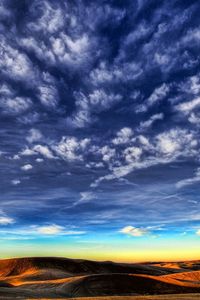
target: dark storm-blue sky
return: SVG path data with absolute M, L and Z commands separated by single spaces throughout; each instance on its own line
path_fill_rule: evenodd
M 118 231 L 127 226 L 139 228 L 141 235 L 151 231 L 157 231 L 159 225 L 167 229 L 178 227 L 180 231 L 195 230 L 199 227 L 199 190 L 200 174 L 199 163 L 200 91 L 199 55 L 200 43 L 199 1 L 67 1 L 34 0 L 30 1 L 0 0 L 0 155 L 1 207 L 0 224 L 16 234 L 15 228 L 20 229 L 27 225 L 41 233 L 40 228 L 56 228 L 56 234 L 66 230 L 71 234 L 95 231 Z M 129 227 L 124 233 L 138 235 Z

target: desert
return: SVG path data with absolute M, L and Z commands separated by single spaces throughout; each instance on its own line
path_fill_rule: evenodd
M 70 298 L 74 299 L 82 297 L 82 299 L 102 300 L 107 299 L 111 300 L 120 299 L 132 300 L 147 299 L 195 299 L 199 299 L 200 295 L 200 261 L 196 261 L 171 263 L 136 263 L 130 264 L 109 262 L 111 261 L 99 262 L 86 260 L 49 257 L 35 257 L 29 258 L 4 259 L 0 261 L 0 299 L 65 299 Z

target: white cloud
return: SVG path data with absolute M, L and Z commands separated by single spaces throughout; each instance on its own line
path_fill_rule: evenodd
M 20 168 L 24 171 L 27 171 L 32 169 L 34 167 L 30 164 L 27 164 L 23 166 Z
M 147 229 L 143 228 L 138 228 L 131 226 L 127 226 L 123 228 L 118 232 L 131 236 L 136 237 L 140 237 L 148 234 L 150 232 Z
M 36 145 L 33 147 L 33 151 L 34 151 L 49 159 L 54 159 L 55 157 L 51 151 L 47 146 L 40 145 Z
M 177 128 L 178 129 L 172 129 L 166 132 L 157 135 L 156 140 L 157 138 L 157 150 L 162 153 L 168 155 L 178 154 L 181 149 L 185 151 L 194 148 L 197 146 L 197 142 L 193 134 L 186 130 L 181 129 Z
M 99 149 L 99 154 L 100 152 L 102 156 L 102 160 L 105 162 L 110 162 L 111 159 L 113 159 L 116 153 L 116 150 L 106 145 Z
M 145 112 L 149 109 L 148 108 L 152 106 L 156 103 L 164 99 L 168 94 L 170 90 L 170 87 L 164 83 L 160 86 L 161 87 L 156 88 L 150 96 L 146 100 L 144 103 L 137 106 L 136 105 L 135 112 L 138 113 Z
M 88 192 L 90 191 L 86 192 L 82 192 L 80 193 L 81 199 L 80 197 L 79 203 L 82 202 L 88 202 L 96 198 L 96 195 L 92 192 Z
M 12 224 L 16 221 L 14 219 L 6 216 L 0 216 L 0 225 L 7 225 Z
M 51 150 L 46 146 L 38 144 L 39 145 L 35 145 L 33 148 L 29 149 L 31 148 L 27 148 L 23 150 L 22 150 L 20 154 L 23 156 L 30 156 L 39 154 L 46 158 L 50 159 L 54 159 L 56 158 L 53 154 Z M 41 158 L 37 158 L 40 160 L 38 161 L 37 159 L 37 162 L 41 162 L 40 159 Z
M 86 233 L 85 231 L 79 230 L 66 230 L 66 228 L 62 226 L 55 224 L 50 224 L 52 225 L 38 226 L 32 226 L 32 230 L 30 230 L 30 233 L 34 234 L 35 233 L 37 234 L 50 236 L 57 235 L 63 235 L 61 236 L 70 235 L 82 235 Z
M 170 89 L 169 90 L 169 85 L 168 87 L 165 83 L 160 86 L 161 87 L 156 88 L 149 98 L 148 97 L 147 103 L 148 101 L 148 105 L 153 105 L 154 103 L 159 101 L 166 97 Z
M 56 60 L 55 56 L 49 47 L 45 43 L 44 41 L 39 41 L 33 37 L 25 37 L 20 40 L 21 45 L 23 46 L 25 50 L 31 50 L 39 59 L 43 60 L 47 63 L 51 65 L 56 63 Z
M 88 95 L 83 94 L 85 93 L 75 93 L 76 102 L 76 106 L 77 108 L 75 112 L 71 117 L 67 118 L 67 123 L 72 126 L 76 128 L 80 128 L 84 127 L 93 122 L 97 119 L 92 115 L 95 113 L 99 113 L 107 110 L 117 103 L 122 100 L 122 96 L 118 94 L 111 93 L 107 93 L 102 89 L 97 89 Z
M 38 154 L 32 149 L 27 148 L 23 150 L 22 150 L 20 154 L 23 156 L 30 156 Z
M 51 108 L 55 108 L 57 106 L 59 99 L 58 91 L 57 90 L 54 86 L 47 85 L 43 85 L 39 87 L 38 88 L 38 96 L 42 104 L 47 107 Z
M 43 137 L 42 133 L 37 129 L 33 128 L 29 130 L 29 134 L 28 135 L 26 138 L 29 143 L 33 143 L 38 141 L 42 139 Z
M 136 113 L 141 112 L 145 112 L 149 109 L 148 108 L 152 106 L 156 103 L 163 100 L 168 94 L 170 90 L 170 87 L 164 83 L 160 87 L 156 88 L 147 100 L 142 104 L 136 107 Z
M 195 99 L 190 101 L 179 104 L 175 107 L 175 110 L 177 110 L 186 114 L 198 107 L 200 106 L 200 97 L 199 97 Z
M 0 66 L 3 74 L 4 74 L 12 78 L 19 80 L 23 80 L 27 82 L 32 79 L 35 78 L 34 69 L 31 62 L 26 55 L 15 48 L 11 47 L 5 39 L 5 38 L 1 36 L 0 55 Z
M 95 69 L 92 70 L 90 74 L 90 78 L 92 82 L 95 86 L 98 86 L 100 84 L 102 84 L 120 81 L 123 76 L 122 70 L 114 66 L 109 68 L 106 63 L 102 61 L 99 66 Z
M 52 51 L 59 62 L 65 65 L 70 66 L 72 70 L 78 68 L 76 67 L 80 68 L 89 60 L 93 58 L 90 55 L 91 50 L 90 48 L 92 43 L 91 38 L 89 43 L 89 38 L 87 34 L 85 33 L 81 34 L 80 33 L 78 37 L 74 38 L 71 37 L 62 32 L 61 32 L 58 37 L 54 38 L 54 37 L 50 38 L 51 45 Z
M 192 185 L 198 182 L 200 182 L 200 168 L 198 168 L 196 172 L 194 177 L 190 178 L 184 179 L 176 183 L 176 187 L 178 188 L 182 188 L 186 186 Z
M 164 116 L 164 114 L 162 113 L 158 113 L 160 114 L 156 114 L 150 117 L 150 119 L 146 121 L 140 123 L 139 130 L 143 130 L 147 129 L 152 126 L 153 123 L 158 120 L 162 120 Z
M 200 236 L 200 229 L 196 231 L 196 233 L 199 237 Z
M 97 198 L 97 197 L 93 192 L 87 191 L 85 192 L 81 192 L 80 195 L 80 199 L 74 202 L 73 206 L 75 206 L 81 204 L 87 203 Z
M 143 135 L 139 135 L 138 138 L 139 142 L 143 145 L 143 147 L 147 148 L 145 147 L 150 148 L 150 146 L 149 139 Z
M 15 179 L 10 182 L 14 185 L 18 185 L 22 182 L 18 179 Z
M 199 76 L 192 76 L 190 79 L 190 91 L 195 95 L 199 94 L 200 92 L 200 80 Z
M 126 127 L 122 128 L 118 133 L 117 131 L 117 137 L 112 140 L 112 143 L 116 145 L 120 144 L 124 144 L 130 142 L 130 139 L 133 135 L 133 131 L 132 129 L 128 127 Z
M 36 161 L 36 162 L 40 163 L 44 161 L 45 160 L 41 158 L 37 158 Z
M 20 158 L 21 157 L 17 154 L 16 154 L 11 158 L 14 160 L 19 160 Z
M 86 139 L 88 138 L 78 140 L 76 137 L 62 137 L 62 139 L 57 145 L 53 147 L 54 150 L 57 154 L 59 156 L 66 160 L 71 161 L 79 160 L 83 160 L 83 154 L 85 149 L 86 149 L 90 142 L 90 139 Z
M 142 149 L 138 147 L 132 146 L 133 147 L 129 147 L 124 150 L 124 153 L 125 159 L 127 162 L 131 162 L 139 160 L 140 156 L 141 158 L 142 153 Z
M 34 225 L 27 227 L 16 228 L 7 230 L 0 230 L 0 233 L 6 235 L 5 238 L 9 235 L 9 237 L 13 235 L 15 239 L 21 239 L 21 236 L 23 236 L 22 240 L 23 239 L 31 239 L 35 238 L 39 235 L 40 236 L 50 236 L 48 237 L 55 236 L 65 236 L 72 235 L 70 236 L 76 235 L 76 236 L 85 234 L 87 232 L 82 230 L 76 230 L 72 229 L 66 230 L 65 226 L 61 226 L 56 224 L 50 224 L 48 225 L 44 225 L 40 226 L 38 225 Z M 6 220 L 3 225 L 7 225 Z M 14 224 L 14 219 L 13 222 Z
M 4 0 L 1 0 L 0 5 L 0 17 L 3 19 L 1 20 L 6 19 L 11 17 L 11 13 L 9 9 L 7 7 L 6 9 L 5 2 Z
M 122 99 L 122 96 L 118 94 L 108 94 L 104 92 L 106 91 L 100 90 L 94 90 L 93 93 L 89 94 L 88 101 L 89 107 L 91 107 L 96 111 L 102 111 L 106 110 L 112 106 L 114 104 L 118 102 Z
M 192 112 L 188 119 L 189 122 L 193 124 L 198 125 L 200 124 L 200 116 Z
M 186 157 L 194 157 L 198 153 L 197 145 L 198 147 L 198 142 L 196 138 L 195 132 L 184 129 L 175 128 L 168 131 L 163 132 L 157 135 L 150 140 L 145 137 L 140 135 L 133 138 L 130 146 L 125 149 L 113 149 L 115 154 L 108 159 L 109 163 L 109 169 L 111 173 L 100 177 L 91 184 L 91 187 L 95 187 L 99 185 L 102 181 L 107 180 L 111 180 L 118 179 L 127 175 L 136 170 L 143 169 L 153 166 L 161 164 L 166 164 L 177 160 L 179 156 Z M 118 156 L 124 159 L 124 164 L 121 160 L 117 160 Z M 102 149 L 107 147 L 105 146 L 99 150 L 95 150 L 97 153 Z
M 17 115 L 26 111 L 32 106 L 32 101 L 28 98 L 17 97 L 13 98 L 2 98 L 1 101 L 0 106 L 2 109 L 4 113 L 8 114 Z
M 183 37 L 182 42 L 187 45 L 188 44 L 196 42 L 198 43 L 200 39 L 200 29 L 198 26 L 197 28 L 191 29 L 188 30 L 187 34 Z
M 37 232 L 40 234 L 47 235 L 56 235 L 60 233 L 64 230 L 64 227 L 57 225 L 53 224 L 53 225 L 42 226 L 37 228 Z
M 169 64 L 170 60 L 171 59 L 169 55 L 163 54 L 156 52 L 154 58 L 155 62 L 161 66 L 165 66 L 165 65 Z
M 40 118 L 40 114 L 36 112 L 32 111 L 34 112 L 29 112 L 24 115 L 20 116 L 19 118 L 18 116 L 18 121 L 21 123 L 26 125 L 27 124 L 33 125 L 33 124 L 38 122 Z
M 177 139 L 170 138 L 172 137 L 164 134 L 162 134 L 158 136 L 158 146 L 160 151 L 166 154 L 172 154 L 176 152 L 176 151 L 180 149 L 180 144 L 175 140 Z
M 38 14 L 38 17 L 34 22 L 32 21 L 29 23 L 27 25 L 31 32 L 40 32 L 45 34 L 46 35 L 50 33 L 51 34 L 52 34 L 58 31 L 63 27 L 64 23 L 64 16 L 62 11 L 60 8 L 50 4 L 48 1 L 42 1 L 40 4 L 40 12 L 42 12 L 42 14 Z M 34 10 L 36 9 L 34 1 L 30 9 Z

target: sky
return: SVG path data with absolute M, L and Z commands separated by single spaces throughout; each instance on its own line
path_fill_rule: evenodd
M 134 262 L 133 261 L 198 259 L 200 243 L 200 146 L 200 46 L 199 1 L 189 0 L 158 1 L 152 0 L 78 0 L 74 1 L 56 0 L 0 0 L 0 250 L 0 257 L 53 256 Z

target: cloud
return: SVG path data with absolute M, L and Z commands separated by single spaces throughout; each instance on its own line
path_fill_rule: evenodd
M 142 153 L 142 149 L 138 147 L 132 146 L 134 147 L 129 147 L 125 149 L 124 153 L 125 159 L 127 162 L 131 162 L 139 160 L 140 156 L 141 158 Z
M 37 154 L 34 150 L 29 148 L 25 148 L 25 149 L 21 151 L 20 155 L 23 156 L 29 156 L 36 155 Z
M 70 1 L 31 0 L 33 1 L 18 1 L 17 7 L 9 1 L 0 1 L 0 65 L 1 69 L 0 100 L 0 120 L 1 158 L 0 178 L 3 188 L 1 205 L 13 209 L 15 215 L 19 214 L 22 228 L 27 228 L 34 237 L 39 235 L 36 228 L 29 228 L 39 216 L 43 223 L 55 216 L 54 224 L 63 224 L 63 219 L 81 226 L 88 220 L 101 224 L 108 223 L 110 217 L 118 228 L 124 227 L 121 223 L 126 216 L 127 223 L 131 224 L 131 211 L 135 210 L 136 228 L 147 228 L 141 219 L 142 213 L 156 222 L 161 218 L 167 222 L 199 219 L 195 203 L 189 202 L 190 198 L 198 202 L 197 187 L 190 189 L 190 185 L 199 181 L 198 169 L 200 124 L 199 106 L 200 88 L 199 59 L 199 27 L 197 15 L 200 5 L 198 1 L 191 3 L 164 1 L 154 4 L 150 1 Z M 194 174 L 176 184 L 179 188 L 185 186 L 186 194 L 172 198 L 165 198 L 160 190 L 164 185 L 172 192 L 182 171 L 181 166 L 189 175 L 194 167 Z M 76 208 L 82 211 L 77 218 L 77 210 L 69 209 L 78 200 L 84 203 Z M 21 173 L 34 167 L 35 162 L 35 172 Z M 96 195 L 98 200 L 100 191 L 102 201 L 92 201 Z M 64 229 L 57 235 L 64 235 L 68 230 Z M 18 180 L 23 181 L 23 185 L 17 186 Z M 19 211 L 19 203 L 23 205 L 24 209 Z M 178 216 L 177 211 L 183 214 Z
M 116 154 L 116 150 L 106 145 L 107 146 L 104 146 L 97 151 L 102 155 L 102 160 L 105 162 L 109 162 L 113 159 L 114 159 Z
M 31 126 L 36 123 L 40 120 L 40 114 L 38 112 L 32 111 L 34 112 L 28 112 L 27 114 L 21 115 L 17 118 L 18 122 L 26 125 L 31 125 Z
M 64 230 L 64 227 L 57 225 L 53 224 L 53 225 L 42 226 L 37 228 L 37 232 L 40 234 L 45 235 L 56 235 L 60 233 Z
M 14 185 L 18 185 L 22 182 L 18 179 L 15 179 L 10 182 Z
M 74 202 L 72 206 L 76 206 L 80 204 L 84 204 L 88 203 L 93 200 L 97 198 L 97 195 L 94 193 L 90 191 L 84 191 L 86 192 L 81 192 L 80 194 L 80 198 Z
M 39 154 L 46 158 L 50 159 L 54 159 L 56 158 L 53 154 L 51 150 L 50 150 L 48 146 L 45 146 L 43 145 L 38 144 L 33 147 L 31 148 L 26 148 L 20 152 L 20 155 L 23 156 L 31 156 Z M 37 162 L 41 162 L 41 158 L 37 158 Z
M 199 97 L 191 101 L 182 103 L 177 105 L 175 108 L 175 109 L 179 111 L 187 114 L 191 111 L 200 106 L 200 99 Z
M 27 164 L 23 166 L 20 168 L 24 171 L 28 171 L 32 169 L 34 167 L 30 164 Z
M 48 108 L 54 108 L 58 105 L 59 99 L 58 91 L 57 90 L 54 86 L 47 85 L 43 85 L 39 87 L 38 88 L 38 96 L 42 104 Z
M 192 185 L 196 183 L 200 182 L 200 170 L 199 167 L 195 173 L 195 176 L 191 178 L 184 179 L 176 183 L 176 187 L 179 188 L 181 188 Z
M 0 234 L 3 235 L 6 240 L 7 236 L 12 237 L 12 235 L 14 239 L 24 239 L 33 239 L 39 236 L 44 236 L 48 237 L 55 236 L 71 236 L 76 235 L 74 236 L 83 235 L 87 232 L 82 230 L 77 230 L 71 229 L 67 230 L 64 226 L 62 226 L 55 224 L 50 224 L 48 225 L 34 225 L 23 227 L 12 228 L 7 230 L 0 230 Z M 8 224 L 4 224 L 2 225 L 6 225 Z
M 168 87 L 165 83 L 163 84 L 159 87 L 154 90 L 154 91 L 148 99 L 147 101 L 148 105 L 152 105 L 157 102 L 161 100 L 166 97 L 169 91 L 169 85 Z
M 0 225 L 9 225 L 15 223 L 15 220 L 14 219 L 7 216 L 0 216 Z
M 90 192 L 81 192 L 80 194 L 81 196 L 80 201 L 81 201 L 85 202 L 86 200 L 86 202 L 91 200 L 95 198 L 96 197 L 94 193 Z
M 53 146 L 53 148 L 57 155 L 64 159 L 65 160 L 70 161 L 74 161 L 78 160 L 79 161 L 83 160 L 82 152 L 86 149 L 90 142 L 90 139 L 87 138 L 78 140 L 76 137 L 62 137 L 61 141 L 57 144 L 58 145 Z
M 130 139 L 133 135 L 133 130 L 131 128 L 125 127 L 123 128 L 119 131 L 117 133 L 117 137 L 112 140 L 112 143 L 116 145 L 121 144 L 125 144 L 131 141 L 130 140 Z
M 41 140 L 43 137 L 42 132 L 41 134 L 40 130 L 33 128 L 29 130 L 29 134 L 28 135 L 26 138 L 29 143 L 33 143 Z
M 16 98 L 5 98 L 1 99 L 1 102 L 0 107 L 1 107 L 4 114 L 14 115 L 18 115 L 25 112 L 30 109 L 32 105 L 32 101 L 28 98 L 14 97 Z
M 23 53 L 15 47 L 13 47 L 9 44 L 8 40 L 6 40 L 4 36 L 1 35 L 0 58 L 0 64 L 2 71 L 3 69 L 2 73 L 15 80 L 22 80 L 26 82 L 29 80 L 33 79 L 35 75 L 35 72 L 32 64 L 28 57 Z
M 132 226 L 127 226 L 123 228 L 122 228 L 119 232 L 124 234 L 127 235 L 135 237 L 139 237 L 149 234 L 149 231 L 147 229 L 134 227 Z
M 192 113 L 191 113 L 188 119 L 189 122 L 198 126 L 200 123 L 200 118 L 198 114 Z
M 171 130 L 160 134 L 156 136 L 157 142 L 157 149 L 162 153 L 166 155 L 172 155 L 176 153 L 178 154 L 181 149 L 185 146 L 189 148 L 195 148 L 197 145 L 197 141 L 194 137 L 192 133 L 188 132 L 187 130 L 173 129 Z
M 99 185 L 103 181 L 118 179 L 127 175 L 135 171 L 136 170 L 149 168 L 149 167 L 162 164 L 167 164 L 171 162 L 176 162 L 179 157 L 193 157 L 197 152 L 198 142 L 195 137 L 195 133 L 185 129 L 175 128 L 158 134 L 151 139 L 151 142 L 142 135 L 136 136 L 132 140 L 131 145 L 124 149 L 113 149 L 111 156 L 107 156 L 111 173 L 103 176 L 101 176 L 92 183 L 90 187 L 95 187 Z M 106 149 L 110 149 L 107 145 L 107 147 L 104 146 L 101 150 L 105 148 Z M 119 160 L 116 160 L 117 156 Z
M 36 145 L 33 147 L 33 151 L 34 151 L 39 154 L 40 154 L 44 157 L 50 159 L 54 159 L 55 157 L 52 152 L 47 146 L 40 145 Z
M 74 94 L 76 99 L 76 105 L 77 109 L 71 117 L 67 118 L 67 123 L 72 126 L 76 128 L 81 128 L 87 126 L 91 123 L 92 123 L 97 119 L 93 115 L 101 112 L 109 110 L 112 106 L 116 105 L 118 102 L 122 100 L 122 96 L 119 94 L 110 93 L 106 93 L 103 89 L 97 89 L 88 95 L 83 94 L 82 92 L 80 93 L 76 93 Z
M 145 112 L 149 109 L 148 108 L 152 106 L 160 101 L 161 101 L 168 95 L 170 88 L 164 82 L 164 84 L 154 90 L 154 91 L 150 96 L 143 104 L 136 107 L 136 111 L 137 113 L 141 112 Z
M 164 114 L 162 113 L 158 113 L 160 114 L 156 114 L 152 116 L 151 116 L 149 120 L 141 122 L 139 127 L 139 131 L 140 130 L 142 131 L 147 129 L 151 127 L 154 122 L 158 120 L 162 120 L 164 118 Z
M 196 233 L 199 237 L 200 235 L 200 230 L 197 230 Z
M 51 41 L 52 51 L 58 60 L 64 64 L 65 65 L 69 66 L 72 70 L 78 68 L 76 67 L 81 68 L 84 64 L 85 62 L 89 60 L 90 46 L 88 35 L 84 33 L 78 37 L 73 39 L 68 35 L 64 34 L 66 33 L 62 33 L 56 38 L 52 38 Z
M 36 161 L 36 162 L 40 163 L 44 161 L 45 160 L 41 158 L 37 158 Z
M 41 14 L 37 16 L 35 22 L 31 21 L 29 22 L 28 27 L 31 31 L 39 32 L 44 34 L 44 35 L 49 33 L 52 34 L 60 30 L 64 25 L 64 15 L 61 9 L 60 9 L 58 5 L 57 7 L 53 5 L 49 2 L 47 1 L 43 1 L 40 5 L 40 10 Z M 34 1 L 31 5 L 31 9 L 33 12 L 38 9 L 37 8 L 37 1 Z

